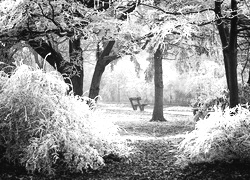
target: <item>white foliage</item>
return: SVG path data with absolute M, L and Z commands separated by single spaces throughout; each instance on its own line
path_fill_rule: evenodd
M 219 161 L 230 161 L 236 159 L 242 161 L 246 161 L 250 160 L 250 155 L 249 151 L 250 145 L 250 129 L 249 131 L 250 123 L 250 114 L 249 110 L 240 106 L 235 107 L 237 108 L 230 109 L 226 109 L 224 114 L 220 111 L 215 112 L 210 115 L 207 119 L 201 120 L 198 122 L 194 130 L 188 134 L 178 147 L 177 164 L 184 166 L 190 163 L 208 162 Z
M 113 153 L 121 156 L 127 153 L 128 149 L 124 141 L 122 141 L 118 133 L 118 127 L 111 123 L 103 122 L 101 116 L 92 116 L 92 112 L 89 108 L 85 101 L 80 101 L 78 96 L 66 96 L 66 90 L 67 86 L 57 74 L 52 72 L 46 73 L 41 70 L 34 70 L 27 66 L 21 65 L 11 77 L 6 79 L 2 74 L 0 77 L 0 86 L 0 144 L 8 148 L 4 156 L 10 161 L 20 162 L 25 165 L 26 169 L 33 172 L 36 170 L 49 173 L 53 173 L 53 167 L 58 161 L 67 165 L 68 170 L 80 172 L 84 169 L 90 168 L 97 169 L 104 165 L 103 156 Z

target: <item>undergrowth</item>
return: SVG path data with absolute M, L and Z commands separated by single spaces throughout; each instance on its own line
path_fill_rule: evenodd
M 185 166 L 190 163 L 213 162 L 218 161 L 229 162 L 235 160 L 245 162 L 250 160 L 250 113 L 248 108 L 244 108 L 240 106 L 236 106 L 238 107 L 230 109 L 228 108 L 223 112 L 219 110 L 211 114 L 207 119 L 201 120 L 196 124 L 195 130 L 186 135 L 185 139 L 181 143 L 178 148 L 177 162 L 176 163 L 180 165 Z
M 46 73 L 41 70 L 34 70 L 27 66 L 21 65 L 13 74 L 10 78 L 5 78 L 4 72 L 1 72 L 0 85 L 0 141 L 1 149 L 4 149 L 0 161 L 5 160 L 23 165 L 30 173 L 38 172 L 54 174 L 58 167 L 62 165 L 71 172 L 81 172 L 85 169 L 97 169 L 105 165 L 103 157 L 109 154 L 114 154 L 118 156 L 126 155 L 130 150 L 123 141 L 119 138 L 118 129 L 114 124 L 103 122 L 100 117 L 92 116 L 92 112 L 86 102 L 87 101 L 79 100 L 79 97 L 66 95 L 67 86 L 62 79 L 55 72 Z

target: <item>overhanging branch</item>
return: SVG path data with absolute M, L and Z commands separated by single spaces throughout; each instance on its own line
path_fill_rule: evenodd
M 141 3 L 138 5 L 146 6 L 160 11 L 164 13 L 164 14 L 175 15 L 186 15 L 200 13 L 208 11 L 214 11 L 214 9 L 212 8 L 208 8 L 196 11 L 192 11 L 181 13 L 183 12 L 174 12 L 166 11 L 163 9 L 157 6 L 148 5 L 148 4 Z

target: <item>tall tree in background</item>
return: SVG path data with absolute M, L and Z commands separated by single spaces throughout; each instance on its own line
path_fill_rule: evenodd
M 163 72 L 162 65 L 163 55 L 168 55 L 172 53 L 165 54 L 168 51 L 173 52 L 173 49 L 182 49 L 188 47 L 187 43 L 188 45 L 193 43 L 192 37 L 194 39 L 195 35 L 201 33 L 194 28 L 196 25 L 193 23 L 194 17 L 185 16 L 186 13 L 195 9 L 195 5 L 187 7 L 183 7 L 183 3 L 180 1 L 155 1 L 154 5 L 150 5 L 146 6 L 144 10 L 141 10 L 140 14 L 144 14 L 139 22 L 145 27 L 139 29 L 148 29 L 148 33 L 143 36 L 145 44 L 142 47 L 148 46 L 149 49 L 153 49 L 152 53 L 154 54 L 154 73 L 155 93 L 155 97 L 154 108 L 152 117 L 151 121 L 167 121 L 164 117 L 163 108 Z M 176 10 L 179 8 L 182 9 L 183 13 Z M 188 53 L 189 49 L 186 49 L 186 53 Z M 189 4 L 192 5 L 192 3 Z
M 215 1 L 215 13 L 217 18 L 216 23 L 217 21 L 217 26 L 219 33 L 222 45 L 222 50 L 223 52 L 225 69 L 227 81 L 227 85 L 229 90 L 230 102 L 230 107 L 234 107 L 239 104 L 238 91 L 237 70 L 237 23 L 238 19 L 237 12 L 237 1 L 235 0 L 231 0 L 231 10 L 230 25 L 223 20 L 223 16 L 221 11 L 221 5 L 224 1 Z
M 161 48 L 160 45 L 159 45 L 155 53 L 154 54 L 154 75 L 155 93 L 155 97 L 153 113 L 151 121 L 166 121 L 165 117 L 164 119 L 163 108 L 163 74 L 162 65 L 163 53 Z

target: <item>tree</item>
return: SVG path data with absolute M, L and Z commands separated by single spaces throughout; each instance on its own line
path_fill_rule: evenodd
M 147 8 L 140 12 L 141 16 L 139 23 L 141 23 L 143 27 L 137 29 L 148 29 L 147 34 L 143 36 L 140 40 L 144 41 L 143 48 L 148 47 L 148 49 L 152 49 L 152 53 L 154 54 L 154 71 L 155 93 L 155 102 L 154 106 L 153 115 L 151 121 L 165 121 L 163 113 L 163 83 L 162 74 L 163 72 L 162 67 L 162 63 L 163 55 L 169 56 L 167 55 L 171 54 L 166 52 L 173 52 L 174 49 L 179 49 L 185 48 L 192 45 L 193 41 L 189 39 L 195 39 L 195 35 L 199 34 L 200 32 L 195 31 L 194 28 L 196 25 L 189 16 L 185 16 L 185 14 L 190 12 L 179 13 L 179 9 L 174 9 L 177 7 L 181 9 L 183 5 L 178 0 L 178 3 L 174 2 L 156 2 L 152 5 L 148 4 L 141 4 L 147 7 Z M 170 11 L 165 11 L 168 9 Z M 186 11 L 184 8 L 183 11 Z M 186 9 L 189 10 L 188 7 Z
M 100 89 L 100 86 L 102 75 L 104 72 L 107 65 L 113 61 L 121 57 L 122 56 L 119 52 L 115 52 L 115 55 L 110 55 L 115 43 L 120 43 L 124 41 L 120 39 L 119 40 L 119 36 L 116 41 L 114 40 L 116 35 L 111 35 L 113 36 L 111 40 L 109 38 L 106 43 L 102 39 L 100 43 L 97 44 L 97 48 L 96 57 L 97 60 L 90 88 L 89 93 L 89 98 L 94 99 L 95 99 L 97 102 Z M 136 2 L 131 2 L 126 3 L 126 6 L 118 6 L 119 10 L 116 16 L 116 19 L 122 21 L 126 20 L 128 18 L 128 14 L 134 11 L 140 1 Z M 117 51 L 123 51 L 124 47 L 121 45 L 120 49 Z M 101 43 L 102 43 L 104 47 L 101 51 L 100 44 Z M 99 29 L 98 32 L 103 31 L 100 27 L 96 28 Z M 110 28 L 113 29 L 113 27 Z M 116 31 L 115 34 L 117 34 Z
M 163 57 L 162 50 L 160 46 L 159 45 L 155 53 L 154 54 L 154 74 L 155 92 L 155 99 L 153 113 L 151 121 L 166 121 L 163 114 L 163 78 L 162 61 Z
M 14 4 L 14 6 L 8 6 L 9 1 L 2 1 L 1 4 L 4 7 L 1 10 L 2 21 L 0 23 L 2 25 L 0 31 L 0 38 L 1 42 L 5 44 L 7 41 L 12 41 L 17 43 L 21 41 L 27 41 L 32 48 L 43 58 L 51 65 L 62 74 L 68 77 L 64 79 L 66 83 L 72 82 L 74 93 L 78 95 L 82 95 L 82 75 L 80 79 L 78 74 L 83 75 L 81 66 L 74 61 L 68 62 L 64 59 L 60 53 L 53 48 L 47 37 L 51 35 L 61 37 L 70 37 L 79 32 L 79 29 L 73 33 L 72 28 L 81 22 L 79 20 L 69 19 L 65 20 L 66 15 L 69 14 L 77 16 L 80 16 L 79 10 L 83 10 L 80 8 L 77 10 L 73 8 L 69 9 L 66 8 L 70 6 L 69 2 L 42 1 L 28 1 L 9 2 Z M 10 16 L 6 16 L 9 12 Z M 70 5 L 76 5 L 75 3 Z M 15 19 L 16 16 L 19 19 Z
M 105 71 L 105 67 L 111 62 L 119 57 L 120 56 L 109 56 L 110 53 L 115 43 L 115 41 L 108 41 L 107 44 L 101 52 L 100 48 L 100 44 L 98 42 L 97 47 L 97 51 L 96 56 L 97 60 L 91 84 L 89 94 L 89 98 L 94 99 L 97 101 L 98 100 L 97 96 L 98 97 L 100 89 L 100 84 L 103 72 Z
M 71 83 L 74 94 L 81 95 L 82 93 L 82 86 L 83 70 L 82 63 L 78 63 L 81 59 L 81 53 L 73 53 L 80 56 L 77 58 L 70 58 L 70 62 L 68 62 L 61 56 L 59 52 L 55 50 L 47 40 L 47 36 L 51 35 L 61 37 L 65 37 L 72 40 L 72 39 L 80 37 L 85 37 L 81 39 L 93 38 L 104 39 L 108 41 L 116 39 L 111 32 L 116 30 L 115 26 L 107 26 L 107 21 L 111 22 L 115 19 L 125 20 L 127 17 L 127 13 L 133 12 L 138 2 L 125 2 L 105 0 L 98 1 L 94 0 L 83 1 L 81 0 L 72 0 L 58 1 L 44 0 L 34 1 L 28 0 L 15 2 L 14 0 L 9 1 L 5 0 L 0 3 L 0 13 L 2 18 L 0 20 L 0 40 L 3 44 L 13 39 L 15 42 L 24 41 L 28 41 L 30 45 L 42 58 L 46 58 L 51 65 L 62 74 L 67 77 L 64 82 Z M 71 48 L 76 48 L 75 50 L 69 49 L 70 53 L 81 51 L 80 46 L 77 47 L 73 45 Z M 93 83 L 93 86 L 98 86 L 98 80 L 95 75 Z M 90 96 L 92 97 L 99 93 L 92 93 L 96 88 L 92 87 Z M 102 31 L 101 35 L 96 35 L 96 31 Z M 103 64 L 99 59 L 97 65 Z M 96 68 L 97 71 L 104 69 L 103 68 Z M 72 42 L 73 44 L 77 44 L 77 40 Z M 13 6 L 9 6 L 12 2 Z M 102 74 L 102 72 L 98 73 L 95 74 Z
M 238 34 L 244 35 L 247 40 L 249 37 L 249 22 L 250 22 L 248 17 L 249 13 L 249 9 L 248 2 L 244 1 L 237 2 L 236 0 L 231 0 L 231 2 L 226 1 L 216 0 L 212 2 L 206 2 L 197 0 L 186 4 L 181 0 L 173 2 L 155 1 L 160 6 L 146 5 L 158 10 L 161 14 L 161 21 L 160 19 L 159 24 L 163 21 L 168 22 L 165 17 L 172 16 L 172 20 L 177 16 L 182 17 L 175 21 L 181 22 L 185 22 L 185 19 L 189 23 L 185 24 L 191 27 L 199 27 L 200 31 L 205 26 L 216 22 L 220 37 L 221 38 L 222 50 L 224 58 L 224 64 L 226 73 L 227 85 L 229 90 L 230 100 L 230 107 L 235 107 L 238 103 L 238 92 L 237 69 L 237 46 L 237 42 Z M 177 34 L 178 25 L 173 28 L 174 29 L 173 34 Z M 192 38 L 198 38 L 197 33 L 192 32 Z M 204 13 L 212 12 L 214 16 L 211 19 L 211 14 L 204 14 Z M 200 35 L 205 36 L 203 35 L 207 33 L 204 30 Z M 237 6 L 237 4 L 240 8 L 240 12 Z M 215 6 L 212 8 L 213 4 Z M 222 8 L 224 12 L 222 12 Z
M 221 38 L 222 48 L 224 58 L 224 62 L 226 74 L 228 88 L 230 93 L 229 92 L 230 98 L 230 107 L 235 107 L 239 102 L 238 95 L 238 91 L 237 70 L 237 23 L 238 19 L 237 14 L 237 1 L 235 0 L 231 0 L 231 10 L 230 27 L 230 31 L 228 26 L 223 19 L 223 17 L 221 11 L 221 7 L 222 1 L 215 1 L 215 8 L 214 10 L 217 17 L 218 17 L 216 21 L 220 37 Z

